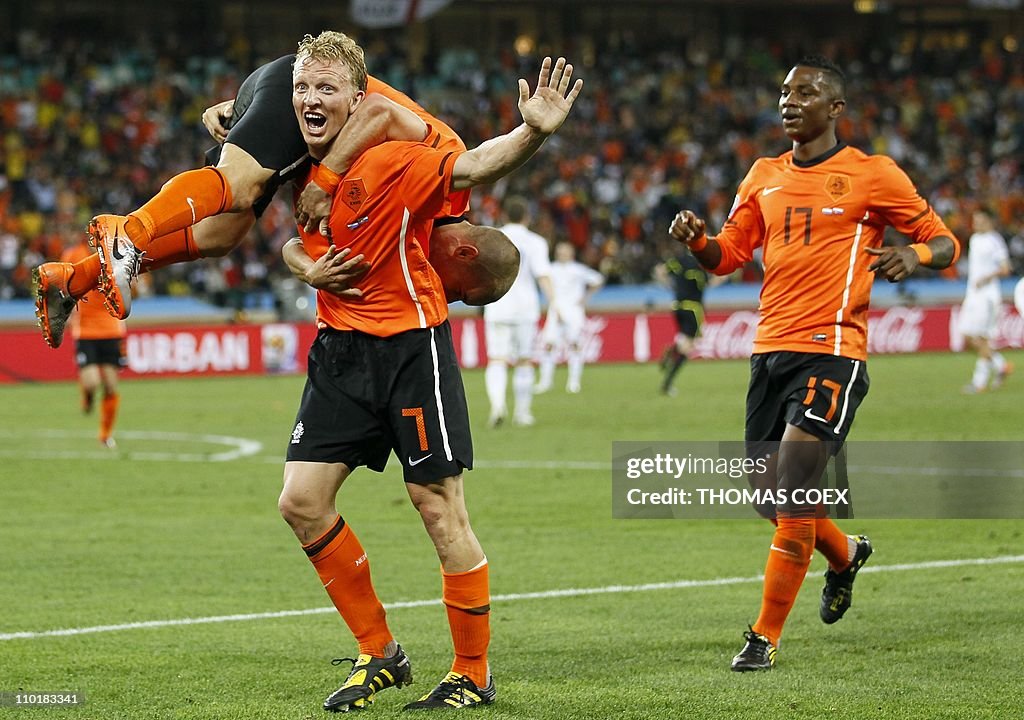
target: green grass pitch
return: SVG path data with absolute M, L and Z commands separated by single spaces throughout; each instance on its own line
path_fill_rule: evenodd
M 609 469 L 612 440 L 740 439 L 748 365 L 743 362 L 692 362 L 681 373 L 677 398 L 657 396 L 658 374 L 653 366 L 588 366 L 578 397 L 557 389 L 535 399 L 536 427 L 485 429 L 487 411 L 481 371 L 466 372 L 479 467 L 466 476 L 472 521 L 492 564 L 492 662 L 499 694 L 495 705 L 475 711 L 480 718 L 1006 718 L 1020 711 L 1019 632 L 1024 569 L 1024 521 L 848 521 L 843 529 L 870 534 L 877 548 L 845 619 L 830 627 L 816 617 L 824 561 L 818 556 L 791 616 L 773 673 L 736 675 L 727 668 L 758 608 L 770 526 L 760 521 L 612 520 Z M 324 717 L 319 704 L 345 677 L 329 660 L 355 652 L 348 631 L 334 611 L 198 623 L 196 619 L 323 609 L 330 603 L 276 508 L 284 452 L 303 380 L 299 377 L 125 381 L 116 452 L 101 451 L 94 439 L 96 418 L 81 416 L 74 384 L 5 386 L 0 395 L 0 691 L 84 691 L 87 705 L 76 709 L 0 709 L 0 717 L 161 718 L 301 720 Z M 437 563 L 393 462 L 382 476 L 360 469 L 341 491 L 339 508 L 366 546 L 394 632 L 414 660 L 413 687 L 383 692 L 364 717 L 389 717 L 435 684 L 450 662 L 450 641 L 440 604 L 440 582 Z M 959 394 L 973 367 L 972 356 L 939 354 L 871 359 L 871 390 L 857 417 L 851 439 L 1023 440 L 1024 377 L 1011 377 L 1004 389 L 975 397 Z M 176 620 L 183 623 L 53 636 L 44 631 Z M 999 557 L 1002 563 L 919 567 L 921 562 Z M 546 591 L 597 588 L 603 591 L 536 597 Z M 678 583 L 668 588 L 628 589 L 655 583 Z M 1007 354 L 1024 368 L 1024 353 Z

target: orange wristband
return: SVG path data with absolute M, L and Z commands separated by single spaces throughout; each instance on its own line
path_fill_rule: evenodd
M 933 253 L 926 243 L 914 243 L 909 246 L 917 255 L 921 265 L 928 266 L 932 260 Z
M 686 244 L 692 252 L 699 252 L 707 246 L 708 242 L 707 235 L 703 234 L 700 238 Z
M 314 178 L 315 182 L 329 194 L 333 195 L 337 190 L 340 184 L 341 176 L 323 164 L 319 164 Z

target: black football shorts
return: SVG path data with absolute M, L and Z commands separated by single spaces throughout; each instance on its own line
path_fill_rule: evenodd
M 258 218 L 269 204 L 280 185 L 291 179 L 308 160 L 306 147 L 292 104 L 292 67 L 295 55 L 287 55 L 259 67 L 242 83 L 236 96 L 226 142 L 234 144 L 256 159 L 263 168 L 275 170 L 277 174 L 268 181 L 266 191 L 254 204 L 253 209 Z M 206 152 L 207 165 L 216 165 L 219 160 L 221 145 Z
M 448 321 L 434 328 L 410 330 L 394 336 L 382 338 L 355 331 L 320 330 L 308 354 L 307 380 L 287 450 L 287 461 L 343 463 L 351 469 L 362 465 L 379 472 L 384 469 L 392 449 L 400 457 L 406 483 L 430 484 L 461 473 L 464 468 L 471 468 L 473 451 L 465 392 Z
M 117 367 L 125 367 L 127 362 L 124 350 L 124 340 L 117 338 L 110 339 L 80 339 L 76 341 L 76 363 L 80 369 L 89 365 L 111 365 Z
M 784 351 L 754 354 L 751 358 L 751 372 L 746 404 L 746 441 L 781 441 L 786 424 L 791 424 L 832 444 L 835 452 L 841 446 L 848 434 L 858 407 L 868 392 L 869 380 L 865 361 L 832 355 Z

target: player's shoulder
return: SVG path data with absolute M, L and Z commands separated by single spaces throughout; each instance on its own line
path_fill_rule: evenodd
M 838 166 L 847 168 L 852 171 L 871 173 L 904 173 L 890 156 L 883 154 L 872 154 L 852 146 L 846 146 L 831 159 Z
M 776 156 L 758 157 L 751 166 L 746 175 L 744 182 L 749 186 L 756 186 L 769 183 L 782 171 L 792 164 L 792 151 L 788 151 Z
M 352 171 L 373 172 L 379 172 L 383 174 L 390 174 L 395 171 L 400 171 L 423 157 L 434 155 L 444 155 L 437 150 L 421 142 L 411 141 L 389 141 L 372 147 L 363 152 L 353 165 Z

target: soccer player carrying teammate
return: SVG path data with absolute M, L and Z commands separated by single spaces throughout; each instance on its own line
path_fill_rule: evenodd
M 345 683 L 323 703 L 327 711 L 365 707 L 379 690 L 407 683 L 411 678 L 410 662 L 392 635 L 372 585 L 369 566 L 359 540 L 335 508 L 338 490 L 360 464 L 381 472 L 393 449 L 403 464 L 406 487 L 442 562 L 442 591 L 455 651 L 454 664 L 438 686 L 406 709 L 455 708 L 491 703 L 496 695 L 487 657 L 490 633 L 488 562 L 471 526 L 463 496 L 462 471 L 472 466 L 472 448 L 465 395 L 452 341 L 444 290 L 424 251 L 435 218 L 460 214 L 469 187 L 496 181 L 524 163 L 564 121 L 583 83 L 571 84 L 572 66 L 545 58 L 533 96 L 525 79 L 519 81 L 519 107 L 524 123 L 468 152 L 421 142 L 387 142 L 365 151 L 339 180 L 338 197 L 329 219 L 330 239 L 300 227 L 302 243 L 309 258 L 318 259 L 333 246 L 358 250 L 370 263 L 357 301 L 344 301 L 329 292 L 317 291 L 318 335 L 309 352 L 308 376 L 289 445 L 279 505 L 334 603 L 357 640 L 360 652 Z M 300 42 L 293 72 L 293 106 L 312 158 L 322 160 L 364 96 L 367 78 L 361 48 L 341 33 L 327 32 Z M 307 183 L 320 172 L 314 166 L 304 176 Z
M 813 487 L 818 482 L 828 454 L 839 451 L 868 388 L 866 365 L 867 313 L 871 288 L 876 273 L 893 283 L 905 279 L 921 265 L 943 269 L 957 260 L 958 241 L 900 168 L 887 156 L 868 156 L 838 140 L 835 123 L 845 108 L 845 79 L 841 71 L 825 57 L 807 57 L 790 70 L 782 84 L 779 106 L 783 126 L 793 149 L 776 158 L 759 158 L 741 183 L 731 212 L 719 236 L 706 237 L 704 221 L 688 210 L 681 211 L 670 225 L 670 234 L 690 248 L 702 265 L 715 274 L 727 274 L 751 259 L 754 248 L 763 247 L 764 276 L 747 399 L 745 438 L 751 455 L 771 441 L 781 441 L 766 483 L 769 488 Z M 733 671 L 772 669 L 783 627 L 804 578 L 815 548 L 825 555 L 829 563 L 820 605 L 820 618 L 828 624 L 838 621 L 851 605 L 853 581 L 873 550 L 866 536 L 846 536 L 814 507 L 785 505 L 774 508 L 777 527 L 768 553 L 760 615 L 745 636 L 746 644 L 732 662 Z M 880 247 L 887 224 L 912 238 L 913 244 L 902 247 Z
M 112 434 L 120 402 L 118 386 L 118 372 L 126 363 L 124 348 L 126 333 L 126 321 L 111 317 L 103 305 L 103 298 L 97 289 L 88 292 L 70 318 L 72 336 L 76 342 L 76 361 L 79 368 L 79 377 L 82 411 L 88 414 L 94 408 L 96 392 L 102 387 L 103 395 L 100 405 L 98 441 L 102 446 L 112 449 L 117 447 Z M 84 240 L 65 250 L 61 257 L 62 262 L 73 263 L 94 253 Z
M 206 155 L 217 166 L 188 171 L 172 178 L 153 199 L 128 216 L 99 215 L 90 224 L 91 239 L 98 251 L 73 263 L 51 262 L 35 268 L 36 312 L 45 341 L 53 348 L 61 344 L 65 323 L 78 298 L 99 286 L 110 314 L 123 319 L 131 311 L 130 283 L 135 274 L 176 263 L 226 255 L 242 241 L 282 183 L 292 179 L 308 153 L 290 104 L 293 55 L 286 55 L 260 67 L 244 81 L 235 99 L 214 105 L 204 113 L 203 122 L 220 145 Z M 390 140 L 433 141 L 440 137 L 456 137 L 453 131 L 403 94 L 369 76 L 367 97 L 332 148 L 317 179 L 333 192 L 340 173 L 366 148 Z M 466 298 L 463 293 L 474 290 L 465 277 L 465 262 L 487 264 L 496 272 L 511 243 L 493 228 L 478 228 L 460 221 L 437 228 L 444 248 L 469 247 L 473 250 L 432 255 L 452 301 Z M 343 251 L 325 260 L 334 281 L 333 290 L 342 292 L 367 269 L 361 259 Z M 450 259 L 460 260 L 452 273 L 461 273 L 462 286 L 447 285 Z M 494 299 L 479 290 L 474 295 L 476 305 Z M 516 266 L 505 267 L 508 284 L 513 279 Z

